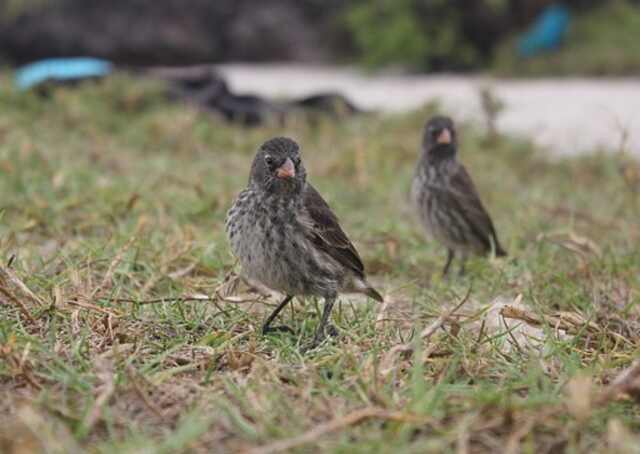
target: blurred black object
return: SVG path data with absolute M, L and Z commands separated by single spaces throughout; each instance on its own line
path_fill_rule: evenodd
M 303 98 L 280 102 L 249 94 L 236 94 L 230 90 L 226 81 L 212 66 L 204 65 L 199 66 L 180 68 L 158 68 L 147 71 L 148 76 L 168 81 L 170 89 L 170 96 L 174 99 L 183 100 L 206 111 L 219 113 L 228 121 L 242 124 L 246 126 L 255 126 L 268 122 L 283 122 L 287 114 L 296 113 L 322 113 L 337 117 L 356 114 L 363 112 L 341 94 L 335 93 L 318 93 Z

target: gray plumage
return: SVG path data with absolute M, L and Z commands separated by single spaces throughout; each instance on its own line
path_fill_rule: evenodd
M 464 273 L 464 261 L 469 254 L 486 255 L 493 251 L 499 257 L 507 254 L 499 242 L 492 220 L 483 205 L 474 184 L 464 166 L 457 161 L 457 140 L 455 128 L 452 120 L 446 117 L 435 117 L 426 124 L 423 138 L 422 153 L 417 166 L 411 190 L 412 200 L 422 223 L 428 234 L 447 247 L 448 257 L 443 272 L 446 276 L 455 254 L 462 258 L 461 273 Z
M 248 187 L 240 193 L 227 215 L 226 229 L 232 251 L 241 264 L 243 273 L 247 278 L 256 280 L 270 288 L 284 293 L 288 296 L 267 320 L 263 328 L 264 333 L 272 330 L 269 324 L 293 296 L 316 296 L 325 298 L 325 309 L 314 343 L 321 341 L 324 336 L 324 325 L 328 319 L 335 299 L 341 291 L 362 293 L 382 302 L 382 297 L 366 280 L 363 264 L 356 250 L 340 226 L 336 217 L 317 191 L 306 180 L 306 172 L 300 157 L 299 147 L 292 139 L 276 138 L 265 142 L 258 151 L 253 162 Z

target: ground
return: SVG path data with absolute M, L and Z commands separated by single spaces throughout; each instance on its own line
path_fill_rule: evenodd
M 471 452 L 636 452 L 640 440 L 639 375 L 639 262 L 640 167 L 618 143 L 612 152 L 560 158 L 509 136 L 488 137 L 481 129 L 461 124 L 461 157 L 474 177 L 510 257 L 503 259 L 472 259 L 463 278 L 441 279 L 445 250 L 425 240 L 406 200 L 424 120 L 438 108 L 432 105 L 407 114 L 366 115 L 354 118 L 291 118 L 286 124 L 244 129 L 164 99 L 158 86 L 117 77 L 105 82 L 55 90 L 47 99 L 12 92 L 7 79 L 0 79 L 0 192 L 2 196 L 0 234 L 0 452 L 59 452 L 134 453 L 145 452 Z M 344 295 L 332 318 L 340 336 L 303 355 L 299 349 L 315 330 L 322 301 L 298 301 L 280 316 L 297 334 L 260 335 L 261 322 L 278 300 L 231 285 L 238 270 L 222 232 L 226 209 L 246 183 L 250 162 L 259 143 L 283 133 L 301 142 L 309 178 L 331 204 L 362 256 L 370 277 L 387 301 L 383 304 Z

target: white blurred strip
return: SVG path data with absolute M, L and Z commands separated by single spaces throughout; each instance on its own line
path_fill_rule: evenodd
M 499 118 L 500 131 L 527 136 L 556 153 L 568 154 L 598 148 L 616 149 L 620 146 L 623 128 L 628 134 L 627 148 L 640 158 L 640 82 L 632 79 L 492 79 L 483 77 L 451 75 L 370 75 L 354 69 L 286 64 L 257 65 L 253 64 L 227 64 L 218 66 L 221 73 L 227 77 L 233 91 L 250 92 L 269 97 L 296 97 L 324 91 L 336 91 L 346 96 L 361 108 L 397 112 L 418 108 L 428 101 L 438 99 L 446 111 L 457 119 L 476 121 L 482 120 L 478 91 L 482 86 L 490 86 L 505 105 L 505 110 Z

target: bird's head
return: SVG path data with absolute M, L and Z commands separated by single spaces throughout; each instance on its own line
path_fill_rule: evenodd
M 423 148 L 425 152 L 435 158 L 441 157 L 454 156 L 457 148 L 457 135 L 453 121 L 449 117 L 441 116 L 435 116 L 428 121 L 424 129 L 423 144 Z
M 291 139 L 283 137 L 279 137 L 267 141 L 260 147 L 254 159 L 251 170 L 250 183 L 257 186 L 267 192 L 285 195 L 300 193 L 304 186 L 306 179 L 306 171 L 301 160 L 299 145 Z

